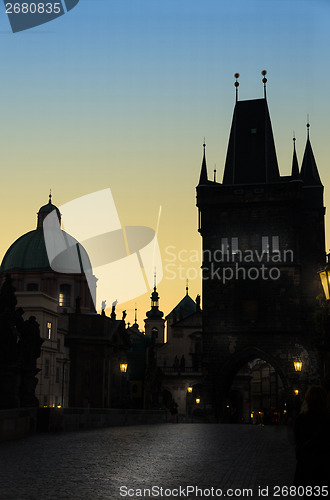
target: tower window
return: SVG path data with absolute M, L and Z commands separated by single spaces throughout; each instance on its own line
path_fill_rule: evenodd
M 67 284 L 62 284 L 60 285 L 59 300 L 59 306 L 62 307 L 70 307 L 71 295 L 71 286 Z
M 238 239 L 237 237 L 233 237 L 232 239 L 231 237 L 231 251 L 233 255 L 234 253 L 234 255 L 238 253 Z
M 157 338 L 158 336 L 158 329 L 155 327 L 153 327 L 151 331 L 152 335 L 153 336 Z
M 262 252 L 267 253 L 269 253 L 271 251 L 272 253 L 281 251 L 280 250 L 279 245 L 279 236 L 272 236 L 271 239 L 271 249 L 270 246 L 270 238 L 267 236 L 262 236 Z
M 267 236 L 262 236 L 262 252 L 269 253 L 269 237 Z
M 280 248 L 279 250 L 279 236 L 272 236 L 272 251 L 275 252 L 279 252 Z

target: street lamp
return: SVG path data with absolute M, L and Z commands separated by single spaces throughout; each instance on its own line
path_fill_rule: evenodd
M 188 386 L 187 391 L 187 392 L 191 394 L 193 390 L 193 387 L 192 386 Z
M 302 370 L 302 366 L 303 364 L 301 360 L 299 359 L 298 359 L 293 362 L 294 364 L 294 368 L 296 372 L 301 372 Z
M 328 262 L 326 266 L 323 270 L 322 269 L 319 273 L 321 281 L 325 296 L 326 300 L 329 301 L 330 299 L 330 266 Z
M 128 364 L 126 363 L 120 363 L 120 370 L 122 373 L 126 373 L 127 372 L 127 368 Z
M 200 404 L 200 400 L 201 402 L 200 398 L 196 398 L 195 402 L 197 403 L 195 404 Z

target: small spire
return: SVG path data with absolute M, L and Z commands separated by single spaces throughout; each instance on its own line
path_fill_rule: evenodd
M 262 83 L 263 81 L 264 87 L 264 97 L 266 100 L 266 88 L 267 78 L 265 76 L 267 73 L 266 69 L 265 71 L 264 69 L 261 73 L 263 76 Z
M 134 324 L 137 324 L 137 309 L 135 306 L 135 313 L 134 320 Z
M 156 282 L 157 284 L 156 277 L 156 269 L 155 267 L 154 276 L 154 290 L 156 290 Z
M 51 204 L 52 194 L 51 195 L 51 190 L 50 188 L 49 199 L 49 204 Z
M 309 130 L 310 126 L 309 119 L 309 113 L 307 116 L 307 125 L 306 123 L 307 131 L 307 139 L 309 139 Z
M 202 164 L 199 182 L 199 185 L 208 183 L 208 179 L 206 161 L 206 147 L 205 138 L 204 136 L 203 151 L 203 155 Z
M 189 287 L 189 281 L 187 277 L 186 282 L 186 295 L 188 295 Z
M 214 170 L 214 182 L 216 182 L 216 169 L 215 167 Z M 216 167 L 216 165 L 214 166 Z
M 303 158 L 300 176 L 304 182 L 306 186 L 322 186 L 322 182 L 321 182 L 316 163 L 311 144 L 309 134 L 309 126 L 310 128 L 309 120 L 308 116 L 307 131 L 307 137 L 305 150 Z
M 293 150 L 292 169 L 291 176 L 293 180 L 297 180 L 300 178 L 299 171 L 298 161 L 297 158 L 295 144 L 296 139 L 295 137 L 295 133 L 293 133 Z
M 239 73 L 235 73 L 234 78 L 235 76 L 236 81 L 235 82 L 234 84 L 236 93 L 236 103 L 238 100 L 238 92 L 239 82 L 237 80 L 238 79 L 240 75 Z

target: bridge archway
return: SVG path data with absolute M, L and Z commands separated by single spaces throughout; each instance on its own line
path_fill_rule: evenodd
M 217 388 L 217 407 L 221 420 L 226 422 L 237 423 L 275 424 L 285 421 L 291 408 L 292 396 L 290 392 L 290 385 L 280 361 L 269 353 L 257 347 L 249 347 L 232 355 L 223 366 L 219 374 Z

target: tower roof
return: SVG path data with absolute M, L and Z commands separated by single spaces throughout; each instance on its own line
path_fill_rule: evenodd
M 187 317 L 196 312 L 197 308 L 196 303 L 187 293 L 184 297 L 173 309 L 166 317 L 167 318 L 171 316 L 175 316 L 177 320 L 185 319 Z
M 322 184 L 318 171 L 310 140 L 308 133 L 308 135 L 304 155 L 301 170 L 301 178 L 304 182 L 306 186 L 322 186 Z
M 233 117 L 228 147 L 223 180 L 223 184 L 229 185 L 236 184 L 271 183 L 280 180 L 274 140 L 269 112 L 267 102 L 265 98 L 259 99 L 236 102 Z

